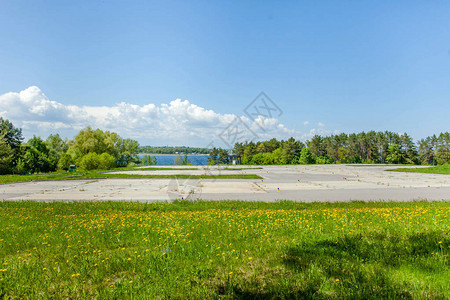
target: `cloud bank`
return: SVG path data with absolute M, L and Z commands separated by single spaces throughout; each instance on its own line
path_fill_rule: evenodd
M 265 118 L 261 117 L 251 120 L 244 116 L 238 116 L 234 114 L 220 114 L 191 103 L 187 100 L 176 99 L 167 104 L 157 106 L 153 104 L 137 105 L 123 102 L 109 106 L 89 106 L 67 105 L 51 100 L 37 86 L 32 86 L 20 92 L 11 92 L 0 95 L 0 116 L 11 120 L 15 126 L 23 129 L 24 136 L 28 138 L 35 135 L 46 137 L 51 133 L 58 133 L 63 136 L 71 138 L 80 130 L 88 126 L 105 130 L 116 132 L 123 137 L 137 139 L 142 145 L 180 145 L 205 146 L 212 142 L 218 146 L 224 146 L 223 140 L 219 138 L 238 117 L 246 125 L 243 127 L 244 135 L 257 140 L 264 140 L 272 138 L 285 139 L 292 136 L 296 138 L 306 138 L 317 132 L 326 133 L 325 129 L 321 126 L 320 130 L 312 129 L 304 133 L 286 127 L 275 118 Z

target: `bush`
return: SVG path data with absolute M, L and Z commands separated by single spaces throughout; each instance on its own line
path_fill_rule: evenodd
M 259 153 L 255 155 L 251 158 L 250 164 L 257 165 L 269 165 L 274 164 L 274 156 L 271 154 L 273 153 Z
M 68 170 L 69 166 L 73 164 L 74 164 L 74 160 L 70 154 L 64 153 L 60 158 L 57 165 L 59 170 Z
M 100 162 L 99 158 L 100 156 L 94 152 L 92 152 L 83 156 L 79 163 L 79 167 L 84 170 L 91 170 L 98 169 L 99 167 Z
M 318 156 L 320 157 L 316 157 L 316 164 L 332 164 L 333 162 L 334 161 L 330 158 L 326 156 Z
M 107 170 L 112 168 L 115 167 L 116 163 L 116 162 L 115 158 L 111 155 L 107 153 L 102 153 L 98 158 L 99 163 L 98 168 L 100 169 Z

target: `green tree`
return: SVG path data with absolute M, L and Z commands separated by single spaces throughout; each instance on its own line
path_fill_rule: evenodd
M 311 140 L 306 142 L 307 146 L 310 150 L 313 156 L 315 157 L 324 156 L 326 155 L 326 151 L 324 146 L 323 143 L 323 139 L 321 136 L 317 135 L 315 135 Z
M 180 154 L 178 154 L 174 159 L 174 165 L 181 165 L 182 163 L 182 159 Z
M 184 165 L 188 165 L 189 163 L 187 154 L 184 155 L 184 156 L 181 164 Z
M 287 164 L 287 160 L 284 156 L 283 150 L 280 146 L 280 148 L 275 149 L 271 154 L 273 162 L 273 164 L 281 165 L 282 164 Z
M 21 159 L 20 157 L 21 164 L 18 168 L 18 173 L 27 173 L 48 172 L 56 170 L 57 162 L 49 156 L 49 150 L 46 145 L 44 141 L 39 137 L 35 136 L 29 140 L 26 145 L 21 148 L 22 155 Z
M 257 165 L 270 165 L 274 164 L 274 157 L 272 153 L 256 153 L 252 158 L 250 162 L 250 164 Z
M 304 144 L 299 141 L 297 141 L 292 137 L 287 140 L 288 141 L 282 142 L 282 160 L 284 164 L 288 164 L 295 163 L 294 158 L 299 154 L 301 150 L 304 146 Z
M 126 166 L 130 163 L 138 160 L 136 155 L 139 149 L 139 145 L 137 141 L 130 139 L 123 139 L 115 133 L 98 129 L 94 130 L 89 126 L 78 133 L 74 140 L 69 142 L 69 148 L 67 152 L 71 154 L 74 159 L 79 163 L 80 159 L 89 153 L 98 153 L 96 154 L 108 153 L 116 159 L 117 166 Z
M 211 149 L 210 154 L 209 152 L 208 163 L 210 165 L 214 165 L 218 164 L 219 149 L 215 148 Z
M 400 149 L 397 144 L 392 144 L 394 145 L 390 145 L 388 149 L 388 154 L 386 158 L 386 162 L 390 164 L 397 164 L 402 162 L 402 154 Z
M 235 143 L 234 147 L 232 151 L 233 154 L 236 155 L 237 159 L 240 162 L 238 163 L 242 163 L 242 158 L 244 157 L 245 145 L 242 143 Z
M 3 166 L 0 166 L 0 173 L 6 174 L 13 172 L 16 166 L 21 155 L 21 146 L 23 139 L 22 133 L 22 129 L 17 128 L 8 120 L 0 117 L 0 164 Z
M 12 173 L 13 172 L 13 168 L 14 152 L 11 148 L 6 142 L 4 138 L 4 136 L 0 136 L 0 175 Z M 0 133 L 1 134 L 3 135 L 3 133 Z
M 436 164 L 435 155 L 435 147 L 437 140 L 437 136 L 433 135 L 419 141 L 418 154 L 421 164 L 425 164 L 434 165 Z
M 308 148 L 303 148 L 301 151 L 300 157 L 298 161 L 299 164 L 314 164 L 315 162 L 315 160 L 310 149 Z
M 242 164 L 249 164 L 251 161 L 253 156 L 257 153 L 256 150 L 256 145 L 254 142 L 250 142 L 245 145 L 244 154 L 242 160 Z
M 8 144 L 12 149 L 19 148 L 24 138 L 23 139 L 22 133 L 22 129 L 19 129 L 15 127 L 14 126 L 10 121 L 1 117 L 0 118 L 0 135 L 6 144 Z
M 229 158 L 228 151 L 224 150 L 226 149 L 219 148 L 218 151 L 218 164 L 229 164 Z
M 60 170 L 68 170 L 69 166 L 75 163 L 75 162 L 71 155 L 67 153 L 63 153 L 58 161 L 57 168 Z
M 450 163 L 450 133 L 448 132 L 444 132 L 446 133 L 441 133 L 437 139 L 436 152 L 436 162 L 439 164 L 443 164 Z

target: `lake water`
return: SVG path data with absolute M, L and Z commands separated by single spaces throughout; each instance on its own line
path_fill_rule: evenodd
M 174 161 L 175 159 L 178 155 L 177 154 L 171 155 L 157 155 L 159 154 L 151 155 L 150 153 L 150 156 L 155 157 L 157 161 L 157 165 L 174 165 Z M 188 162 L 190 162 L 194 165 L 206 165 L 208 164 L 207 159 L 208 159 L 208 155 L 188 155 Z M 183 159 L 185 155 L 181 155 L 181 159 Z M 140 158 L 144 155 L 140 154 L 139 156 Z

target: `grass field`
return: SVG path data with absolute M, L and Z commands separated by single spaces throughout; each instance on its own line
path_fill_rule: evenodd
M 171 170 L 199 170 L 199 168 L 195 167 L 178 168 L 174 167 L 146 167 L 142 168 L 143 167 L 139 168 L 126 168 L 129 170 L 137 171 L 135 170 L 142 171 L 148 171 Z
M 431 167 L 423 168 L 405 168 L 393 169 L 387 171 L 406 172 L 424 173 L 441 174 L 450 174 L 450 164 L 443 164 L 445 165 L 440 165 Z
M 450 206 L 449 202 L 369 203 L 360 202 L 342 203 L 306 203 L 283 202 L 271 203 L 228 201 L 217 202 L 177 202 L 170 203 L 97 202 L 47 203 L 25 202 L 0 202 L 0 298 L 141 298 L 146 299 L 169 298 L 241 299 L 352 298 L 450 298 L 449 248 Z
M 110 178 L 123 179 L 137 179 L 160 178 L 158 179 L 171 178 L 196 179 L 263 179 L 260 176 L 252 174 L 230 174 L 208 175 L 209 174 L 201 175 L 178 174 L 170 175 L 155 175 L 147 174 L 143 175 L 137 174 L 117 174 L 106 172 L 107 173 L 96 171 L 79 171 L 72 173 L 61 171 L 61 172 L 27 175 L 0 175 L 0 184 L 31 181 L 54 180 L 63 180 L 86 179 L 106 179 Z

